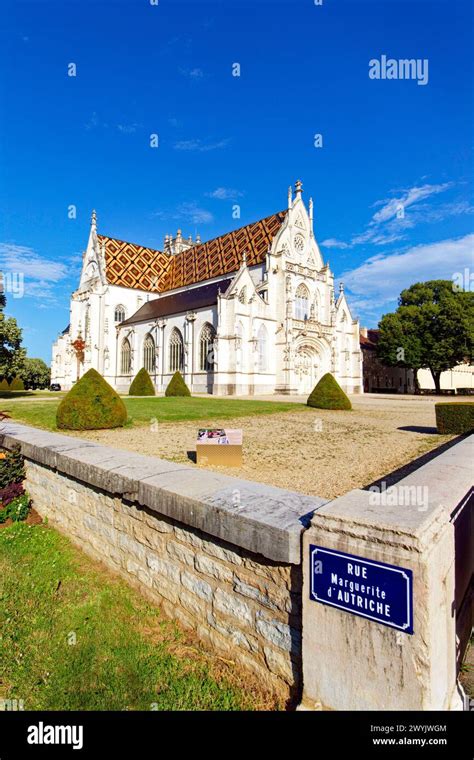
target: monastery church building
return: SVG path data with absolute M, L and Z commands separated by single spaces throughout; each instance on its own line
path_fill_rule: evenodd
M 78 289 L 71 295 L 70 324 L 53 345 L 52 380 L 67 391 L 89 368 L 94 368 L 119 392 L 127 393 L 132 379 L 143 366 L 147 369 L 158 392 L 164 391 L 174 372 L 180 370 L 191 392 L 223 395 L 308 394 L 324 373 L 331 372 L 347 393 L 363 392 L 359 323 L 352 317 L 342 286 L 335 299 L 333 274 L 323 260 L 313 232 L 313 204 L 310 199 L 307 209 L 302 198 L 302 183 L 297 181 L 294 194 L 289 188 L 287 209 L 203 243 L 198 239 L 166 236 L 162 252 L 99 234 L 94 211 Z

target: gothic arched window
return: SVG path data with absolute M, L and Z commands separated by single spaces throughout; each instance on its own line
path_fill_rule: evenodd
M 184 367 L 184 344 L 182 334 L 177 328 L 173 328 L 169 342 L 169 371 L 171 372 L 182 371 Z
M 263 323 L 259 329 L 257 337 L 258 357 L 258 367 L 259 371 L 263 372 L 267 370 L 268 341 L 267 336 L 267 330 Z
M 117 305 L 115 308 L 114 319 L 116 323 L 119 323 L 125 320 L 126 316 L 125 306 L 121 305 Z
M 295 318 L 299 320 L 303 320 L 308 319 L 309 315 L 309 294 L 307 289 L 305 285 L 300 284 L 296 290 L 295 305 Z
M 152 336 L 149 333 L 145 338 L 143 346 L 143 365 L 147 372 L 151 374 L 155 373 L 156 363 L 156 359 L 155 342 Z
M 200 362 L 199 367 L 201 371 L 212 371 L 214 368 L 214 350 L 213 346 L 215 335 L 215 329 L 207 322 L 203 327 L 200 334 L 199 349 Z
M 131 373 L 131 348 L 130 343 L 126 337 L 122 342 L 121 346 L 120 359 L 121 375 L 127 375 Z

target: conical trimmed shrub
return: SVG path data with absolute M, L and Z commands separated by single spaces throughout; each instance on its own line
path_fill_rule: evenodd
M 90 369 L 72 388 L 63 399 L 59 405 L 56 417 L 57 427 L 61 429 L 81 430 L 113 428 L 123 426 L 127 419 L 127 411 L 124 403 L 116 392 L 95 369 Z
M 165 396 L 191 396 L 190 391 L 185 382 L 183 377 L 179 371 L 175 372 L 168 385 L 165 391 Z
M 350 400 L 335 379 L 332 374 L 326 373 L 317 384 L 311 393 L 307 400 L 307 405 L 315 408 L 339 410 L 351 410 L 352 406 Z
M 0 383 L 0 392 L 10 391 L 10 386 L 6 378 L 3 378 Z
M 149 374 L 145 368 L 140 369 L 130 386 L 129 393 L 130 396 L 155 396 L 155 389 L 153 383 Z
M 15 377 L 12 381 L 10 385 L 10 390 L 13 391 L 22 391 L 25 389 L 23 381 L 19 378 Z

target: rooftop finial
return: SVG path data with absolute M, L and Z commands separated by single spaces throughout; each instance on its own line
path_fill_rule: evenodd
M 243 252 L 243 264 L 246 265 L 247 259 L 247 254 L 245 250 Z
M 295 190 L 296 198 L 302 197 L 301 196 L 303 190 L 303 186 L 301 180 L 297 180 L 295 184 Z
M 342 293 L 344 292 L 344 286 L 343 282 L 340 282 L 339 287 L 339 292 Z
M 311 238 L 313 235 L 313 215 L 314 213 L 313 200 L 311 197 L 309 200 L 309 210 L 310 228 L 310 232 Z
M 288 209 L 291 209 L 292 205 L 292 189 L 291 184 L 288 189 Z
M 97 215 L 95 210 L 92 211 L 91 220 L 91 228 L 92 226 L 95 230 L 96 229 L 97 223 Z

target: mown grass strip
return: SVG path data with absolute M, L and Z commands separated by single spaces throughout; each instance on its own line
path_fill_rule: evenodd
M 308 411 L 305 404 L 286 402 L 193 397 L 189 398 L 155 397 L 153 398 L 123 398 L 129 415 L 128 424 L 140 426 L 148 424 L 154 419 L 160 422 L 174 422 L 194 420 L 221 421 L 234 418 L 291 411 Z M 5 399 L 1 404 L 0 408 L 14 419 L 35 426 L 56 431 L 56 411 L 59 401 L 18 401 Z
M 18 523 L 0 531 L 0 699 L 23 700 L 25 710 L 240 710 L 270 705 L 241 676 L 219 660 L 206 655 L 187 641 L 176 625 L 164 619 L 159 609 L 149 604 L 125 583 L 86 557 L 63 536 L 48 526 Z

